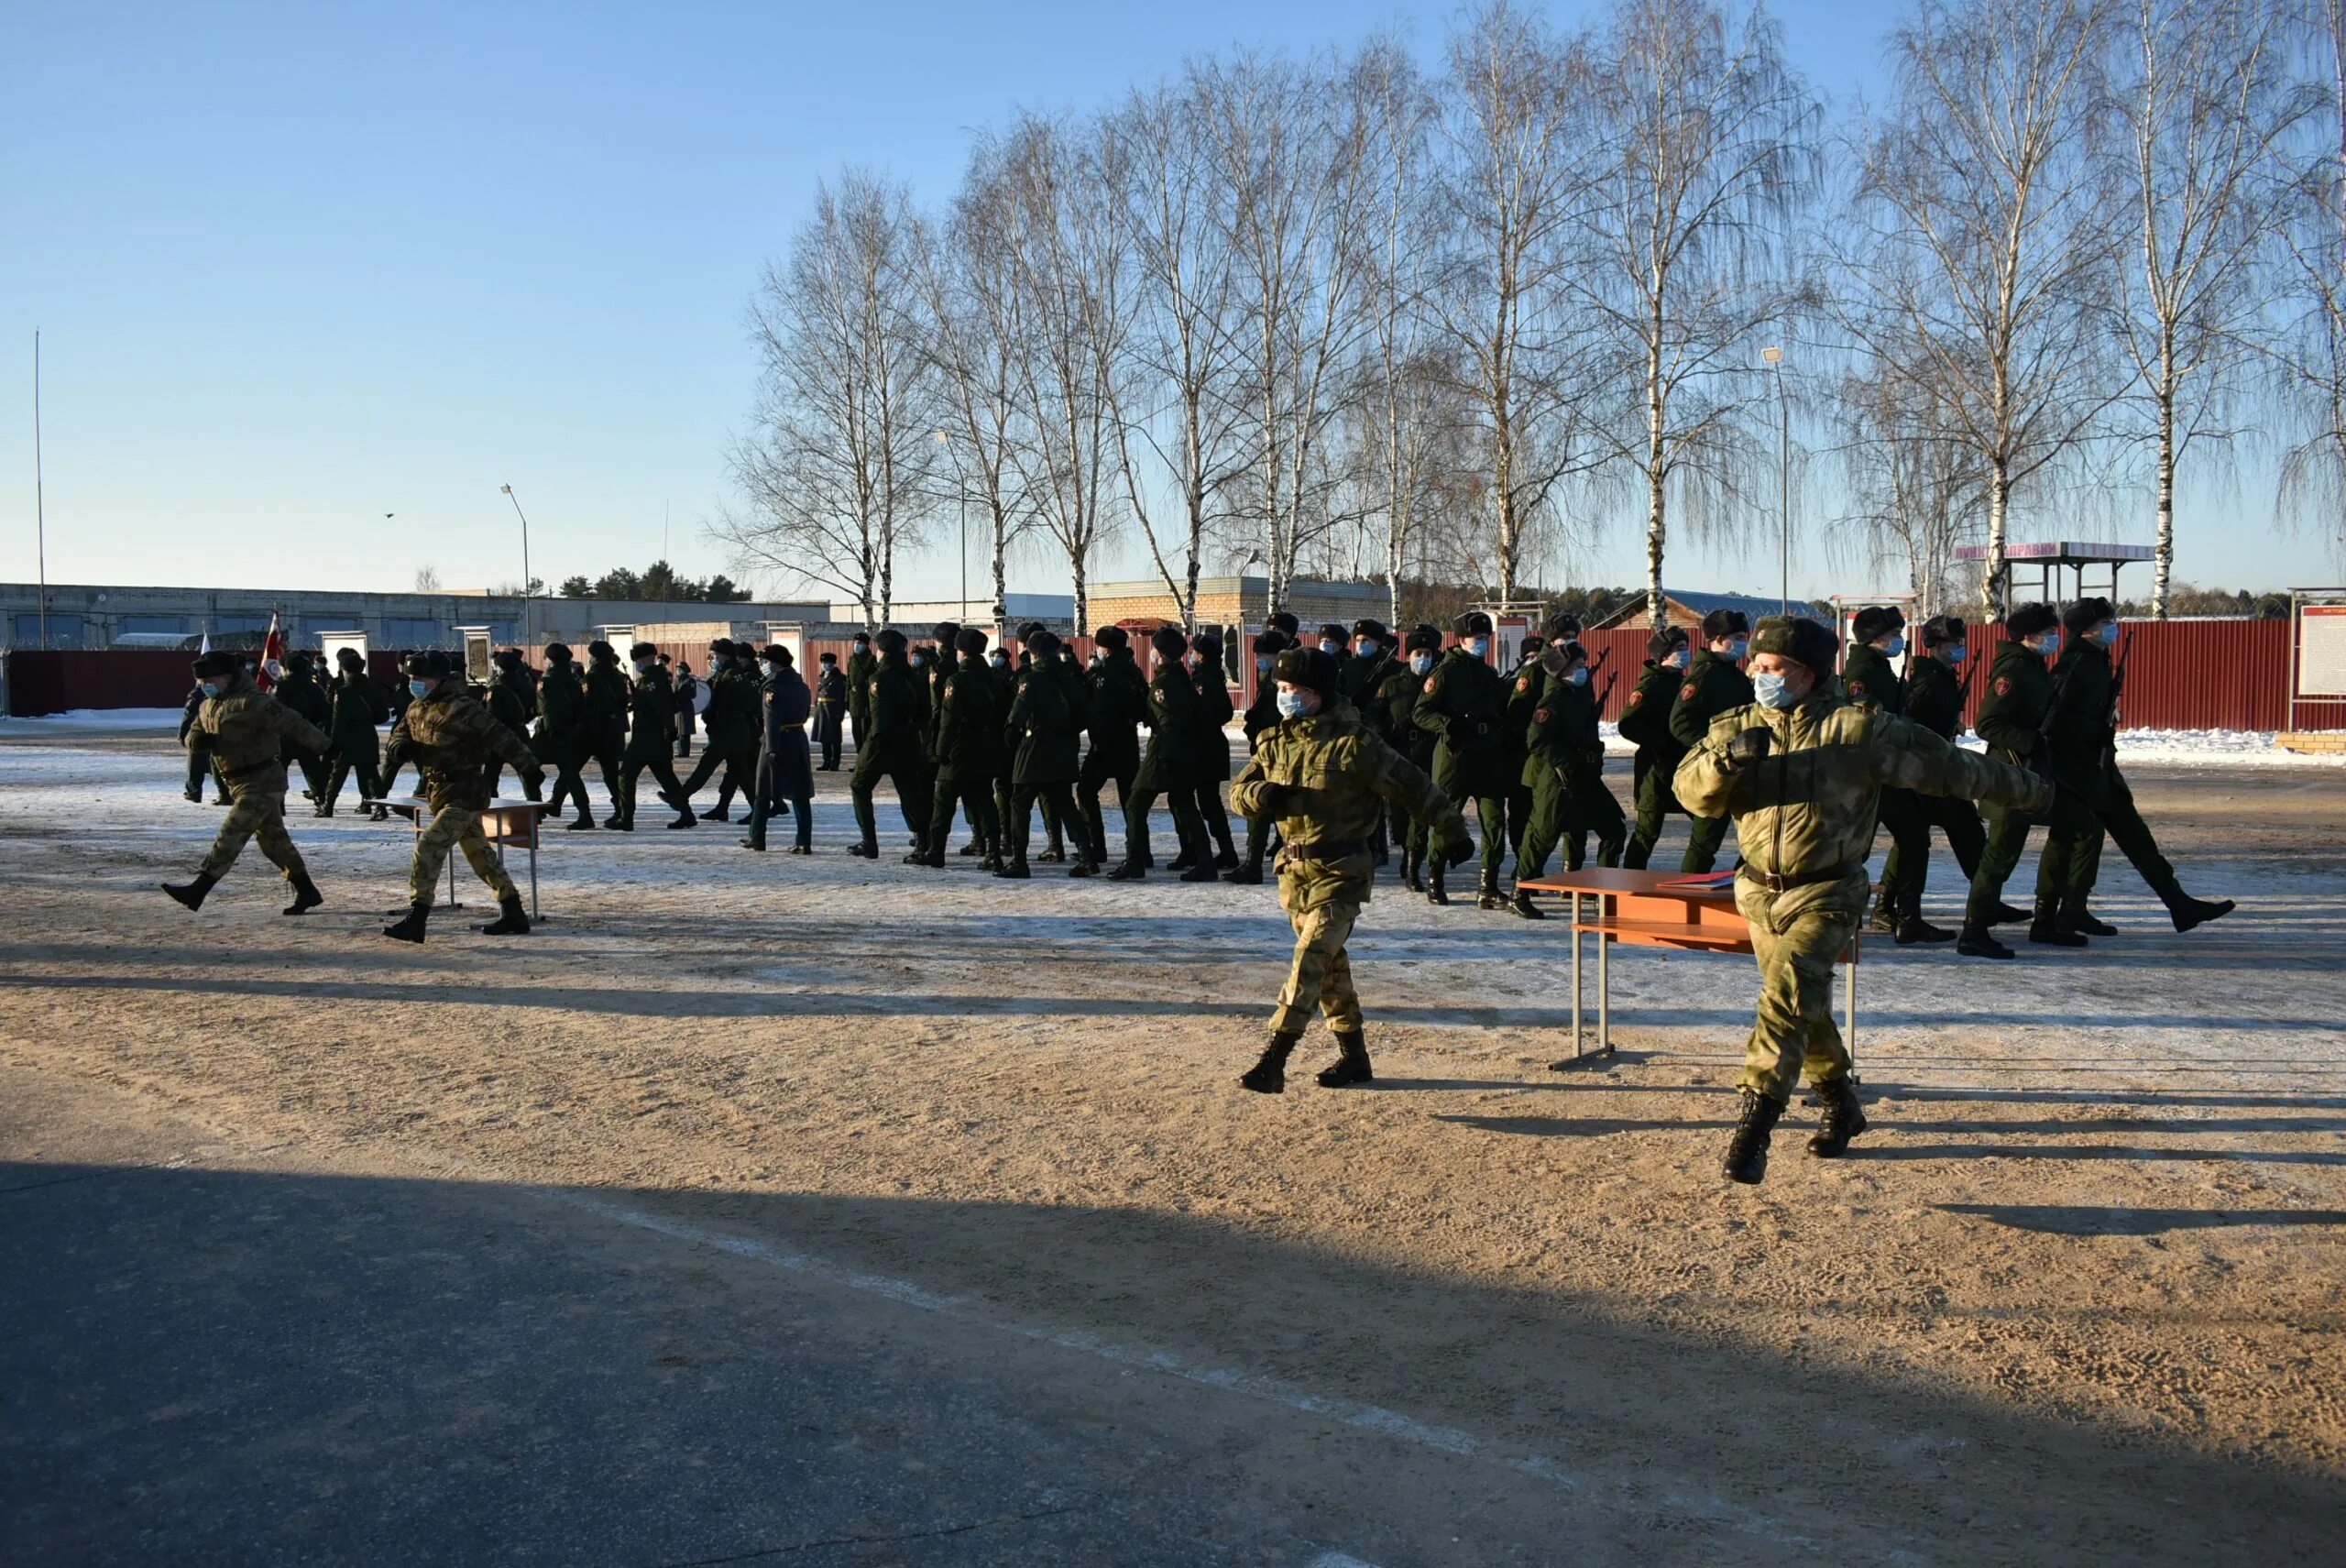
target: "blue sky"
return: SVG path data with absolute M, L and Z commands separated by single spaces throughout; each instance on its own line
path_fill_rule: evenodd
M 1317 4 L 710 5 L 11 4 L 0 6 L 0 581 L 34 576 L 30 342 L 41 328 L 50 580 L 404 589 L 426 563 L 452 587 L 519 578 L 518 530 L 498 486 L 510 481 L 532 516 L 532 568 L 550 581 L 661 554 L 697 575 L 724 565 L 700 525 L 726 495 L 724 450 L 748 409 L 756 367 L 742 327 L 748 291 L 802 217 L 815 181 L 851 161 L 902 175 L 930 201 L 952 190 L 972 133 L 1018 105 L 1086 108 L 1192 54 L 1239 45 L 1310 49 L 1393 24 L 1431 49 L 1451 12 Z M 2254 471 L 2185 524 L 2179 576 L 2258 588 L 2324 576 L 2319 544 L 2264 530 L 2265 479 Z M 1875 84 L 1886 6 L 1836 2 L 1785 9 L 1791 49 L 1819 88 L 1841 101 Z M 1669 576 L 1683 586 L 1749 587 L 1774 580 L 1772 549 L 1741 561 L 1683 546 Z M 1639 581 L 1642 541 L 1626 516 L 1572 565 L 1573 580 Z M 899 571 L 906 596 L 955 587 L 950 543 Z M 1794 571 L 1813 589 L 1869 586 L 1812 549 Z M 1063 590 L 1065 566 L 1039 557 L 1014 575 L 1016 588 Z M 1093 576 L 1141 575 L 1141 556 L 1125 549 Z

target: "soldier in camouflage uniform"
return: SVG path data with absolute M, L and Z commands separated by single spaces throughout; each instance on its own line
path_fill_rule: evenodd
M 879 856 L 874 795 L 881 778 L 887 777 L 894 790 L 904 822 L 921 838 L 926 834 L 929 807 L 927 773 L 922 755 L 926 708 L 921 677 L 906 658 L 906 641 L 902 632 L 891 628 L 881 630 L 873 641 L 878 650 L 862 689 L 862 718 L 858 733 L 855 767 L 850 776 L 850 795 L 861 838 L 849 854 L 872 860 Z
M 530 800 L 539 799 L 544 774 L 532 752 L 510 727 L 497 718 L 457 675 L 446 655 L 433 652 L 412 655 L 407 665 L 412 700 L 392 731 L 385 754 L 394 769 L 411 754 L 419 766 L 422 793 L 434 813 L 417 839 L 411 871 L 411 909 L 405 917 L 382 929 L 385 937 L 422 943 L 439 878 L 451 847 L 460 849 L 471 868 L 494 893 L 500 905 L 499 918 L 478 928 L 486 934 L 526 934 L 532 927 L 516 885 L 488 843 L 481 827 L 483 811 L 491 798 L 491 759 L 513 766 Z
M 1151 806 L 1160 795 L 1166 796 L 1175 825 L 1178 848 L 1190 852 L 1179 880 L 1192 882 L 1218 881 L 1218 875 L 1204 850 L 1205 829 L 1195 805 L 1195 768 L 1197 691 L 1182 662 L 1189 642 L 1178 627 L 1160 627 L 1151 637 L 1159 667 L 1148 684 L 1146 719 L 1152 733 L 1125 808 L 1126 841 L 1124 859 L 1106 874 L 1113 881 L 1140 880 L 1152 864 L 1147 821 Z
M 1458 865 L 1473 856 L 1473 840 L 1463 817 L 1426 775 L 1394 751 L 1339 695 L 1336 662 L 1319 651 L 1291 648 L 1279 654 L 1276 668 L 1282 722 L 1266 734 L 1233 788 L 1233 797 L 1243 814 L 1277 818 L 1285 841 L 1277 861 L 1280 905 L 1297 934 L 1290 971 L 1269 1023 L 1269 1041 L 1255 1065 L 1240 1078 L 1244 1088 L 1266 1094 L 1284 1091 L 1286 1063 L 1316 1007 L 1325 1014 L 1339 1047 L 1339 1058 L 1317 1077 L 1330 1088 L 1374 1080 L 1345 944 L 1363 906 L 1370 898 L 1375 871 L 1368 840 L 1388 801 L 1398 802 L 1435 831 L 1442 861 Z
M 1754 687 L 1738 665 L 1748 651 L 1749 622 L 1741 612 L 1722 609 L 1708 613 L 1702 626 L 1705 647 L 1694 655 L 1672 707 L 1670 727 L 1673 740 L 1691 751 L 1705 740 L 1713 720 L 1720 714 L 1750 704 Z M 1689 841 L 1679 869 L 1685 873 L 1709 872 L 1714 867 L 1730 821 L 1724 816 L 1707 817 L 1691 811 Z
M 295 896 L 283 914 L 297 916 L 323 902 L 283 823 L 287 775 L 282 757 L 288 745 L 323 755 L 332 744 L 324 732 L 262 691 L 230 652 L 214 652 L 196 658 L 192 668 L 205 698 L 189 732 L 191 751 L 201 745 L 210 755 L 232 799 L 214 844 L 190 883 L 162 885 L 166 893 L 187 908 L 196 910 L 236 860 L 248 839 L 257 839 L 264 856 L 283 873 Z
M 1674 787 L 1690 810 L 1708 817 L 1734 817 L 1744 858 L 1736 881 L 1737 907 L 1747 920 L 1761 979 L 1760 1002 L 1741 1077 L 1742 1112 L 1723 1163 L 1728 1179 L 1749 1184 L 1763 1179 L 1770 1134 L 1803 1071 L 1825 1109 L 1808 1150 L 1818 1157 L 1836 1157 L 1866 1124 L 1832 1007 L 1832 971 L 1865 912 L 1870 883 L 1865 868 L 1883 785 L 1968 796 L 2030 811 L 2049 804 L 2051 786 L 2032 773 L 1965 752 L 1916 725 L 1839 699 L 1833 679 L 1837 641 L 1827 629 L 1801 618 L 1768 618 L 1751 641 L 1756 702 L 1721 713 L 1677 770 Z
M 1670 729 L 1671 712 L 1690 661 L 1689 637 L 1682 628 L 1667 627 L 1650 635 L 1643 671 L 1627 701 L 1618 727 L 1621 737 L 1637 747 L 1633 768 L 1634 828 L 1627 842 L 1621 863 L 1625 869 L 1644 870 L 1662 831 L 1667 814 L 1684 813 L 1671 786 L 1675 770 L 1685 752 Z
M 1242 717 L 1242 728 L 1250 758 L 1257 748 L 1261 736 L 1279 722 L 1274 670 L 1277 654 L 1289 645 L 1285 633 L 1267 630 L 1253 638 L 1256 682 L 1255 696 Z M 1263 880 L 1263 863 L 1273 825 L 1268 817 L 1247 815 L 1246 851 L 1242 863 L 1224 873 L 1223 880 L 1236 884 L 1259 885 Z
M 1487 662 L 1493 628 L 1487 613 L 1471 610 L 1456 618 L 1453 629 L 1460 638 L 1424 680 L 1413 711 L 1418 728 L 1437 739 L 1432 777 L 1448 800 L 1475 802 L 1482 843 L 1478 900 L 1485 908 L 1503 907 L 1497 882 L 1507 846 L 1506 749 L 1502 734 L 1508 685 Z M 1446 863 L 1437 857 L 1429 863 L 1429 901 L 1447 905 Z
M 378 820 L 388 818 L 388 809 L 380 805 L 383 783 L 379 773 L 380 752 L 377 727 L 388 718 L 388 707 L 381 690 L 367 670 L 365 658 L 355 648 L 345 647 L 337 652 L 338 674 L 330 684 L 331 716 L 328 730 L 333 741 L 333 762 L 327 781 L 313 810 L 317 817 L 331 817 L 345 782 L 355 770 L 357 775 L 361 800 L 376 799 L 375 816 Z

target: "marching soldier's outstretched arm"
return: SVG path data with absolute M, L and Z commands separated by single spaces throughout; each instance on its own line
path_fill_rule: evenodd
M 1749 775 L 1727 756 L 1727 748 L 1740 726 L 1727 721 L 1732 716 L 1723 715 L 1678 763 L 1672 781 L 1674 794 L 1689 813 L 1706 818 L 1733 816 L 1734 808 L 1748 792 Z
M 1362 761 L 1371 768 L 1374 788 L 1387 800 L 1408 811 L 1416 819 L 1427 824 L 1445 844 L 1471 840 L 1471 832 L 1462 813 L 1430 776 L 1377 736 L 1368 735 L 1361 750 Z
M 1911 721 L 1884 716 L 1877 718 L 1869 741 L 1880 783 L 1935 795 L 1955 796 L 2028 811 L 2041 811 L 2050 803 L 2051 784 L 2035 773 L 1994 761 L 1950 743 L 1933 731 Z

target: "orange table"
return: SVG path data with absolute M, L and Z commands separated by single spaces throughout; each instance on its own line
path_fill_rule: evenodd
M 559 812 L 561 805 L 540 800 L 515 800 L 499 797 L 489 802 L 481 809 L 483 836 L 494 847 L 500 866 L 503 862 L 506 843 L 525 844 L 528 850 L 531 916 L 533 920 L 543 918 L 538 906 L 538 856 L 541 818 Z M 363 806 L 381 806 L 410 821 L 419 838 L 433 810 L 429 801 L 420 795 L 361 801 Z M 455 867 L 458 855 L 448 856 L 449 894 L 444 908 L 459 909 Z
M 1584 1062 L 1583 937 L 1597 938 L 1597 1056 L 1610 1056 L 1609 949 L 1612 943 L 1744 954 L 1753 953 L 1748 924 L 1737 908 L 1731 884 L 1716 888 L 1692 884 L 1686 872 L 1590 868 L 1518 883 L 1520 891 L 1571 897 L 1573 984 L 1573 1057 L 1551 1065 L 1559 1071 Z M 1847 967 L 1846 1045 L 1854 1057 L 1857 1034 L 1857 966 L 1859 956 L 1859 938 L 1855 931 L 1842 960 Z M 1584 913 L 1584 898 L 1594 913 Z

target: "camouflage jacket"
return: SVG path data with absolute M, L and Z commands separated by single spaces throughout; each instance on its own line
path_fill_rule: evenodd
M 1370 729 L 1357 711 L 1342 703 L 1321 714 L 1284 721 L 1259 736 L 1257 748 L 1231 789 L 1232 806 L 1244 817 L 1265 815 L 1266 786 L 1288 786 L 1277 820 L 1286 844 L 1278 858 L 1283 906 L 1305 910 L 1336 899 L 1367 901 L 1375 870 L 1368 845 L 1390 801 L 1432 827 L 1436 842 L 1445 845 L 1469 839 L 1468 826 L 1455 806 L 1428 776 Z
M 234 781 L 265 764 L 280 762 L 287 744 L 324 753 L 332 744 L 327 735 L 306 718 L 259 689 L 250 675 L 240 671 L 230 676 L 219 696 L 205 698 L 188 734 L 192 745 L 199 740 L 207 748 L 225 776 Z
M 492 759 L 509 763 L 526 777 L 540 771 L 537 759 L 521 739 L 456 679 L 443 680 L 429 696 L 412 701 L 392 730 L 384 756 L 385 775 L 395 774 L 405 762 L 414 760 L 422 775 L 423 795 L 435 808 L 452 805 L 477 810 L 488 802 L 488 768 Z
M 1745 866 L 1763 877 L 1777 876 L 1820 883 L 1861 872 L 1873 840 L 1880 793 L 1885 785 L 2037 811 L 2048 805 L 2051 786 L 2033 773 L 1960 750 L 1920 726 L 1865 706 L 1844 703 L 1828 682 L 1790 711 L 1749 704 L 1716 717 L 1703 742 L 1683 759 L 1673 776 L 1676 793 L 1690 812 L 1705 817 L 1734 816 Z M 1770 731 L 1770 753 L 1759 762 L 1737 766 L 1727 758 L 1727 746 L 1740 731 L 1753 727 Z

